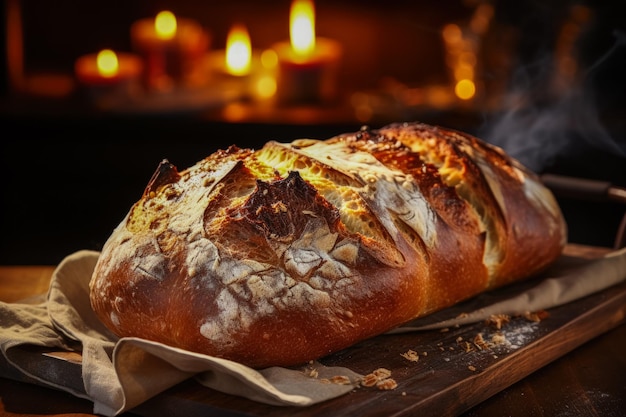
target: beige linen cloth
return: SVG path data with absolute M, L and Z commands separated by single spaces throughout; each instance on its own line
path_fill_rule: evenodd
M 343 395 L 355 388 L 361 375 L 343 367 L 326 367 L 319 363 L 312 365 L 318 373 L 317 378 L 311 377 L 304 369 L 272 368 L 255 370 L 231 361 L 186 351 L 138 338 L 117 338 L 100 323 L 90 306 L 88 284 L 99 253 L 91 251 L 80 251 L 66 257 L 55 270 L 46 299 L 38 304 L 0 303 L 0 372 L 7 376 L 59 389 L 94 402 L 94 413 L 111 416 L 127 411 L 182 381 L 192 377 L 205 386 L 227 393 L 272 405 L 307 406 Z M 529 289 L 505 299 L 492 300 L 487 292 L 479 302 L 480 307 L 461 318 L 445 318 L 445 311 L 414 322 L 393 331 L 400 332 L 425 330 L 481 321 L 493 314 L 518 314 L 557 306 L 601 290 L 626 280 L 626 248 L 593 261 L 565 257 L 552 268 L 548 278 L 535 281 Z M 62 360 L 45 355 L 45 351 L 82 352 L 76 362 Z M 333 384 L 323 380 L 335 376 L 347 376 L 353 384 Z

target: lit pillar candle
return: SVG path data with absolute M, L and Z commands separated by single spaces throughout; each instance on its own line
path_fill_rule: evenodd
M 443 29 L 442 34 L 447 53 L 446 62 L 450 70 L 452 80 L 454 84 L 454 93 L 460 100 L 467 101 L 473 99 L 476 93 L 475 70 L 477 60 L 475 52 L 476 47 L 474 38 L 464 35 L 462 28 L 455 24 L 448 24 Z
M 139 20 L 131 26 L 131 40 L 133 47 L 142 57 L 145 63 L 144 79 L 148 89 L 159 90 L 168 90 L 176 86 L 193 85 L 201 75 L 202 59 L 209 47 L 210 41 L 210 35 L 196 22 L 189 19 L 177 18 L 171 11 L 162 11 L 154 18 L 147 18 Z
M 336 97 L 337 89 L 337 73 L 342 51 L 341 45 L 335 40 L 315 36 L 315 11 L 313 2 L 309 0 L 294 0 L 291 6 L 290 15 L 290 40 L 275 44 L 273 48 L 278 56 L 278 72 L 277 95 L 279 102 L 283 104 L 303 104 L 322 103 L 331 101 Z
M 75 73 L 77 81 L 90 98 L 100 105 L 112 102 L 114 100 L 125 100 L 130 98 L 137 92 L 142 69 L 142 62 L 138 56 L 128 53 L 117 53 L 109 49 L 104 49 L 97 53 L 82 56 L 75 61 Z

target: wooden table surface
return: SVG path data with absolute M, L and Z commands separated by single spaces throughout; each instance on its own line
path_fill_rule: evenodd
M 626 325 L 623 323 L 587 342 L 507 388 L 501 391 L 464 413 L 465 417 L 492 416 L 621 416 L 626 407 Z M 0 416 L 93 416 L 91 402 L 51 389 L 7 379 L 0 377 Z M 15 302 L 46 293 L 54 266 L 0 266 L 0 302 Z M 576 247 L 575 250 L 594 255 L 602 251 L 586 247 Z M 131 412 L 123 416 L 134 416 Z

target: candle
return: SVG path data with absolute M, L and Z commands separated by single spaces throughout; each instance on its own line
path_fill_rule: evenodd
M 161 11 L 154 19 L 148 18 L 139 20 L 131 25 L 131 41 L 134 49 L 141 55 L 145 62 L 144 81 L 148 89 L 155 90 L 168 90 L 178 86 L 196 85 L 202 82 L 202 61 L 210 43 L 210 36 L 198 23 L 190 19 L 178 18 L 170 11 Z
M 476 93 L 475 68 L 477 63 L 476 52 L 477 47 L 475 38 L 471 33 L 470 35 L 464 34 L 462 28 L 455 24 L 448 24 L 443 28 L 442 35 L 446 50 L 446 62 L 451 72 L 451 77 L 454 83 L 454 94 L 461 100 L 467 101 L 473 99 Z
M 234 91 L 238 94 L 239 98 L 261 100 L 272 98 L 276 91 L 275 70 L 277 62 L 274 51 L 270 50 L 262 52 L 252 49 L 250 37 L 246 27 L 240 23 L 236 23 L 230 29 L 227 37 L 226 48 L 222 50 L 211 51 L 209 58 L 209 70 L 213 84 L 225 89 Z
M 277 94 L 279 102 L 283 104 L 305 104 L 330 102 L 335 98 L 337 90 L 336 81 L 338 67 L 342 52 L 341 44 L 331 39 L 315 36 L 315 14 L 314 5 L 311 0 L 294 0 L 291 6 L 290 15 L 290 40 L 275 44 L 273 48 L 278 56 L 278 79 Z
M 75 74 L 78 82 L 88 94 L 89 98 L 99 105 L 105 105 L 114 100 L 123 100 L 131 98 L 137 91 L 142 68 L 142 62 L 138 56 L 128 53 L 117 53 L 109 49 L 104 49 L 97 53 L 90 54 L 79 57 L 75 63 Z
M 240 24 L 235 24 L 228 33 L 225 60 L 225 64 L 227 72 L 235 76 L 245 76 L 249 74 L 251 69 L 252 55 L 251 41 L 246 27 Z

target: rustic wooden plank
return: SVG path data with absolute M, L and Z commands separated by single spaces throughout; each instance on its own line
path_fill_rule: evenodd
M 0 269 L 0 301 L 11 303 L 14 302 L 27 302 L 30 297 L 34 297 L 46 293 L 48 289 L 51 276 L 55 268 L 52 266 L 2 266 Z
M 136 414 L 147 416 L 156 409 L 175 406 L 170 415 L 179 415 L 176 409 L 198 412 L 207 415 L 316 417 L 338 412 L 343 416 L 364 417 L 382 415 L 395 416 L 424 415 L 457 416 L 586 342 L 624 322 L 626 314 L 626 283 L 571 303 L 551 309 L 547 318 L 534 324 L 521 317 L 513 319 L 499 331 L 486 323 L 464 326 L 444 332 L 435 331 L 406 334 L 380 336 L 363 342 L 323 359 L 323 364 L 345 366 L 364 374 L 380 367 L 390 369 L 399 387 L 391 391 L 380 391 L 370 388 L 357 388 L 347 395 L 308 408 L 274 407 L 213 391 L 190 381 L 175 387 L 134 410 Z M 472 341 L 479 332 L 487 340 L 501 332 L 509 342 L 481 350 L 474 348 L 466 353 L 463 342 Z M 417 362 L 408 362 L 400 354 L 412 349 L 421 355 Z M 464 304 L 455 307 L 459 312 L 468 311 Z
M 522 380 L 481 403 L 463 415 L 467 417 L 525 417 L 533 415 L 556 416 L 621 416 L 626 408 L 626 356 L 623 351 L 626 344 L 626 322 L 577 348 L 563 357 L 538 370 Z

